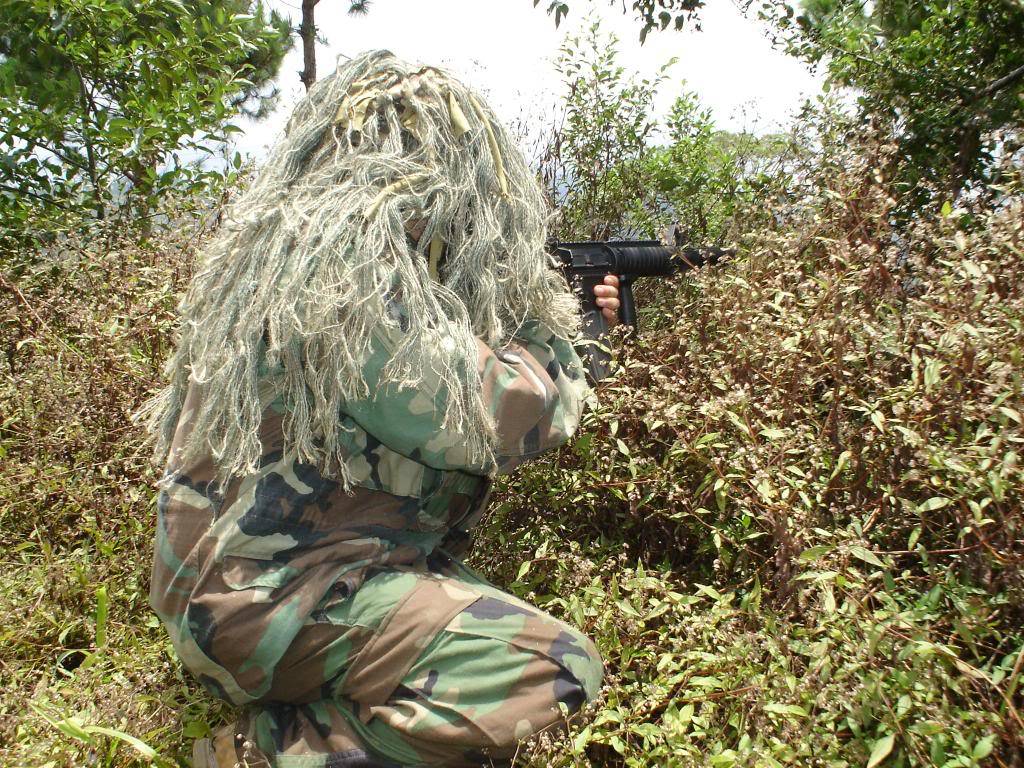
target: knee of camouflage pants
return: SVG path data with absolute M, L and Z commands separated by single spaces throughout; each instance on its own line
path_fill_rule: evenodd
M 461 571 L 457 577 L 389 570 L 371 577 L 355 595 L 328 607 L 318 615 L 314 633 L 326 638 L 330 627 L 340 638 L 364 637 L 344 654 L 332 648 L 342 670 L 323 700 L 303 705 L 274 705 L 261 709 L 256 719 L 259 746 L 279 768 L 303 765 L 315 754 L 331 765 L 344 765 L 342 758 L 360 745 L 374 755 L 401 766 L 474 766 L 498 763 L 512 757 L 520 740 L 559 724 L 597 694 L 602 674 L 601 660 L 592 643 L 575 629 Z
M 500 591 L 455 561 L 443 556 L 431 570 L 427 564 L 447 529 L 425 530 L 417 505 L 359 489 L 342 527 L 331 509 L 297 497 L 280 506 L 289 514 L 270 516 L 269 505 L 246 502 L 245 513 L 235 521 L 230 510 L 215 516 L 192 486 L 173 489 L 160 509 L 152 597 L 185 665 L 215 694 L 236 704 L 257 703 L 252 715 L 254 740 L 273 766 L 347 766 L 370 758 L 395 765 L 477 765 L 512 755 L 517 741 L 556 724 L 597 694 L 602 667 L 595 647 L 575 629 Z M 317 477 L 292 469 L 290 485 L 314 488 Z M 255 484 L 254 500 L 280 499 L 280 490 Z

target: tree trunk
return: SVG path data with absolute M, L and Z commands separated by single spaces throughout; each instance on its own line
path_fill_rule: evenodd
M 303 46 L 303 62 L 304 68 L 300 73 L 300 79 L 308 91 L 316 79 L 316 65 L 315 54 L 316 32 L 314 17 L 314 9 L 320 0 L 303 0 L 301 5 L 302 19 L 299 31 Z
M 95 110 L 95 106 L 87 89 L 85 80 L 79 68 L 72 63 L 78 82 L 80 102 L 82 113 L 82 124 L 81 133 L 86 152 L 91 189 L 97 220 L 105 220 L 105 210 L 100 183 L 97 161 L 90 133 L 90 119 Z

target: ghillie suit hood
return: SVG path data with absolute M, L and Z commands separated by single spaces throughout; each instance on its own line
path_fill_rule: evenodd
M 201 455 L 213 455 L 222 479 L 255 471 L 261 450 L 258 432 L 267 387 L 258 374 L 262 364 L 282 373 L 272 383 L 289 408 L 284 424 L 285 450 L 345 482 L 348 478 L 339 436 L 344 401 L 368 396 L 363 370 L 374 334 L 401 334 L 382 380 L 413 388 L 424 379 L 431 344 L 449 350 L 441 370 L 430 368 L 448 392 L 445 426 L 463 431 L 474 459 L 490 459 L 494 432 L 477 377 L 477 336 L 494 349 L 508 342 L 526 320 L 536 320 L 571 339 L 578 327 L 578 305 L 560 275 L 550 268 L 544 249 L 548 212 L 543 192 L 508 133 L 480 97 L 438 68 L 412 66 L 383 50 L 359 55 L 313 86 L 291 116 L 285 135 L 250 188 L 239 197 L 207 251 L 180 307 L 181 329 L 177 349 L 165 368 L 171 383 L 140 411 L 155 441 L 158 459 L 166 458 L 190 381 L 206 388 L 201 407 L 190 417 L 190 435 L 170 462 L 178 467 Z

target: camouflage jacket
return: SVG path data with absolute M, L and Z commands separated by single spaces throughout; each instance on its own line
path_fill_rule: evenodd
M 342 443 L 351 485 L 418 501 L 421 523 L 432 521 L 439 527 L 452 520 L 445 507 L 453 493 L 481 499 L 494 475 L 511 472 L 518 464 L 564 443 L 576 431 L 589 389 L 580 358 L 571 343 L 536 322 L 523 324 L 513 343 L 494 351 L 478 338 L 477 374 L 480 378 L 484 402 L 493 420 L 496 436 L 493 461 L 483 462 L 471 456 L 463 433 L 444 423 L 446 391 L 428 369 L 416 388 L 380 382 L 381 374 L 393 351 L 395 339 L 373 344 L 364 372 L 368 396 L 348 402 L 340 415 Z M 228 482 L 229 487 L 253 488 L 281 469 L 282 463 L 299 464 L 284 451 L 283 428 L 289 408 L 275 392 L 276 370 L 262 366 L 260 385 L 264 410 L 260 432 L 263 459 L 257 473 Z M 210 456 L 189 467 L 174 466 L 175 450 L 189 430 L 189 415 L 204 394 L 193 385 L 183 409 L 167 472 L 184 480 L 167 486 L 171 494 L 183 492 L 175 486 L 212 486 L 214 470 Z M 447 363 L 439 353 L 438 365 Z M 339 496 L 339 507 L 346 506 Z
M 355 592 L 373 568 L 415 568 L 434 557 L 458 556 L 469 543 L 468 531 L 483 512 L 491 477 L 567 440 L 577 427 L 587 388 L 580 358 L 569 342 L 535 324 L 525 327 L 514 343 L 496 351 L 479 342 L 478 371 L 497 432 L 496 463 L 485 466 L 470 461 L 461 435 L 443 425 L 436 406 L 445 394 L 427 385 L 413 389 L 378 385 L 384 359 L 371 360 L 366 373 L 371 395 L 340 414 L 348 430 L 349 465 L 355 486 L 350 492 L 312 466 L 300 462 L 284 448 L 283 425 L 287 412 L 267 378 L 267 404 L 260 423 L 261 461 L 256 472 L 218 485 L 211 455 L 178 467 L 160 495 L 151 599 L 185 665 L 214 693 L 237 704 L 263 699 L 294 700 L 298 694 L 287 687 L 302 677 L 274 673 L 293 654 L 302 655 L 301 630 L 343 596 Z M 190 414 L 202 405 L 203 387 L 192 386 L 183 407 L 171 455 L 190 433 Z
M 475 462 L 468 454 L 466 436 L 442 423 L 446 393 L 428 373 L 416 388 L 379 384 L 381 372 L 390 357 L 389 345 L 376 346 L 364 371 L 370 395 L 364 399 L 347 403 L 341 419 L 350 438 L 347 453 L 355 484 L 401 496 L 425 498 L 439 479 L 458 483 L 452 475 L 470 476 L 466 483 L 512 470 L 517 464 L 565 442 L 577 428 L 587 388 L 582 363 L 571 343 L 534 322 L 523 326 L 512 344 L 495 351 L 478 339 L 478 369 L 485 401 L 496 426 L 495 464 Z

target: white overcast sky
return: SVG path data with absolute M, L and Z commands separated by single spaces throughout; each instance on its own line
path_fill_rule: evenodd
M 321 0 L 315 11 L 318 33 L 328 44 L 317 46 L 318 75 L 325 76 L 335 68 L 338 54 L 352 55 L 368 49 L 385 48 L 410 61 L 443 66 L 483 93 L 506 122 L 525 115 L 542 121 L 562 89 L 553 62 L 566 37 L 580 32 L 589 14 L 601 20 L 603 30 L 618 35 L 621 65 L 648 77 L 672 57 L 679 58 L 661 92 L 656 110 L 664 114 L 684 83 L 710 108 L 719 127 L 731 130 L 772 131 L 786 125 L 804 98 L 820 93 L 822 80 L 799 61 L 773 49 L 763 25 L 753 16 L 745 18 L 730 0 L 709 0 L 702 14 L 702 30 L 652 32 L 643 46 L 638 43 L 639 25 L 631 15 L 623 15 L 621 1 L 611 6 L 607 0 L 571 0 L 569 15 L 557 30 L 546 12 L 547 0 L 534 7 L 532 0 L 374 0 L 367 15 L 349 16 L 347 0 Z M 259 123 L 243 121 L 235 146 L 243 152 L 261 158 L 279 135 L 292 108 L 305 91 L 297 76 L 301 67 L 301 45 L 298 40 L 281 67 L 278 83 L 283 95 L 275 112 Z M 269 0 L 268 5 L 290 16 L 297 28 L 300 18 L 300 0 Z

